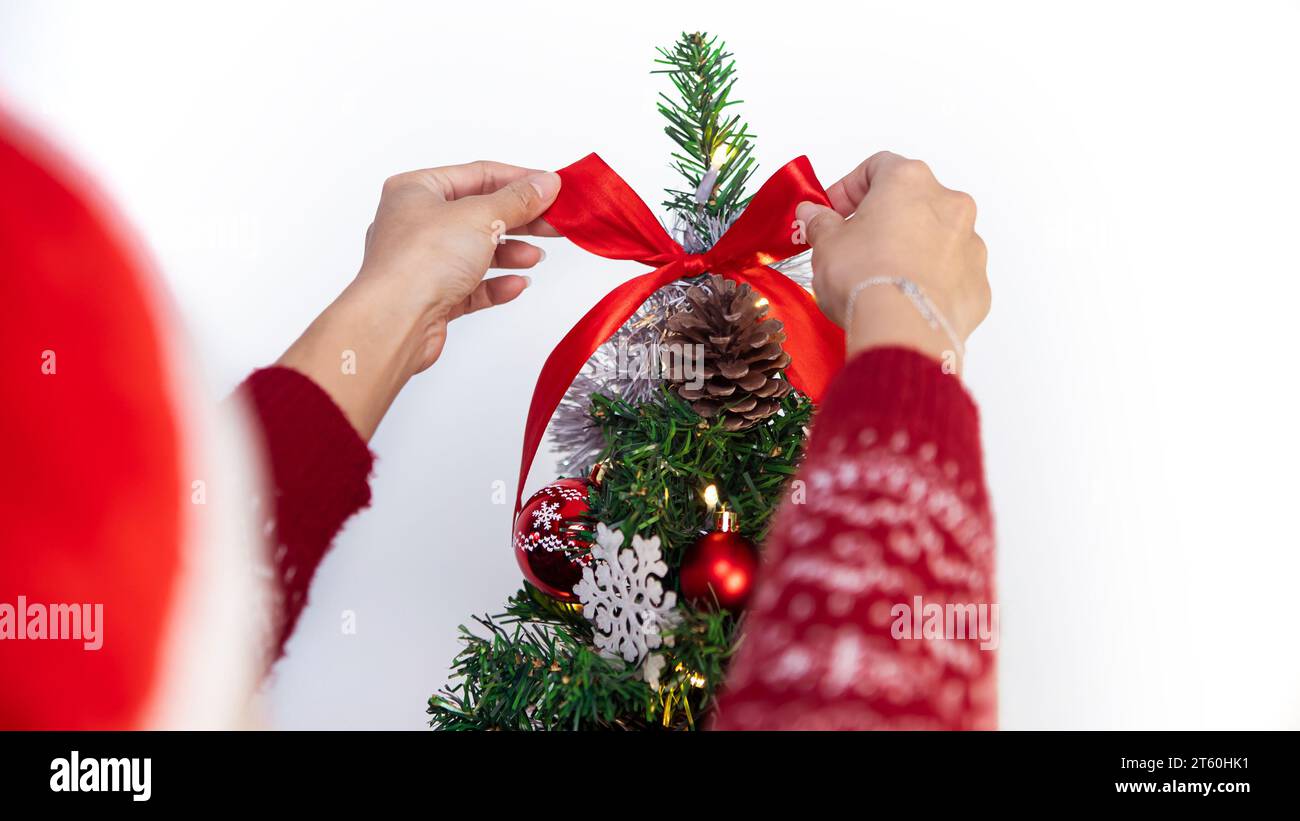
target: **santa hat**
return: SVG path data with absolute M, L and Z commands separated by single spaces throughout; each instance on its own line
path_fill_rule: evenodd
M 0 728 L 223 727 L 240 723 L 261 669 L 256 650 L 266 606 L 251 572 L 261 558 L 252 452 L 241 420 L 202 397 L 184 344 L 140 246 L 79 172 L 0 110 L 0 434 L 5 441 L 0 469 L 0 698 Z

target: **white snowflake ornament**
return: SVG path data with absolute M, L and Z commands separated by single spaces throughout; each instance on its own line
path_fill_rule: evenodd
M 659 538 L 646 539 L 634 534 L 630 548 L 622 549 L 623 535 L 601 523 L 597 525 L 595 542 L 591 548 L 591 564 L 583 568 L 582 577 L 572 589 L 582 602 L 584 615 L 596 627 L 594 643 L 604 655 L 621 658 L 630 663 L 639 663 L 650 651 L 664 644 L 661 629 L 675 622 L 676 593 L 664 590 L 662 579 L 669 571 L 662 557 Z

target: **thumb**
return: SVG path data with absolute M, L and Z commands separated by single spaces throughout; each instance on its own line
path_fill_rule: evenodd
M 524 225 L 537 218 L 553 203 L 560 189 L 561 183 L 560 177 L 555 172 L 541 172 L 515 180 L 491 193 L 471 197 L 458 201 L 474 211 L 478 218 L 487 224 L 500 220 L 509 230 Z
M 827 238 L 843 224 L 844 218 L 831 208 L 805 201 L 799 204 L 796 210 L 796 218 L 804 224 L 805 237 L 809 245 L 814 246 Z

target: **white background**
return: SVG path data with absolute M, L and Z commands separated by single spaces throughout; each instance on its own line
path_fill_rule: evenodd
M 1300 727 L 1300 658 L 1295 605 L 1300 574 L 1296 329 L 1300 184 L 1296 4 L 976 3 L 434 3 L 0 3 L 0 94 L 74 152 L 124 207 L 155 251 L 216 393 L 230 390 L 252 367 L 271 362 L 352 276 L 383 178 L 399 170 L 486 158 L 554 169 L 596 149 L 652 203 L 671 176 L 654 96 L 667 82 L 648 75 L 654 50 L 685 29 L 721 32 L 739 58 L 742 111 L 758 135 L 759 178 L 806 152 L 827 184 L 881 147 L 927 159 L 947 185 L 974 193 L 989 250 L 994 311 L 971 342 L 967 381 L 980 404 L 1000 541 L 1001 719 L 1005 728 Z M 460 621 L 498 607 L 519 581 L 508 543 L 510 508 L 492 503 L 492 482 L 513 486 L 525 406 L 548 349 L 599 296 L 640 266 L 598 261 L 558 241 L 518 303 L 455 323 L 443 361 L 408 387 L 376 435 L 375 505 L 349 523 L 318 575 L 308 610 L 269 688 L 269 719 L 275 727 L 421 728 L 425 698 L 444 682 Z M 356 611 L 358 634 L 341 634 L 342 611 Z M 533 485 L 551 474 L 543 459 Z

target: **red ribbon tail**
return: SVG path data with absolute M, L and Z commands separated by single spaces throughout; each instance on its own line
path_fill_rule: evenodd
M 727 274 L 731 278 L 749 285 L 769 301 L 769 316 L 782 321 L 787 337 L 784 346 L 793 361 L 785 371 L 792 385 L 806 395 L 815 403 L 819 403 L 833 377 L 843 365 L 845 347 L 844 332 L 824 315 L 808 291 L 783 274 L 765 266 Z
M 547 359 L 539 375 L 526 420 L 515 510 L 517 516 L 522 506 L 524 489 L 530 469 L 551 417 L 581 369 L 600 345 L 607 341 L 657 289 L 681 277 L 683 270 L 681 261 L 673 262 L 621 284 L 592 307 L 562 339 Z

